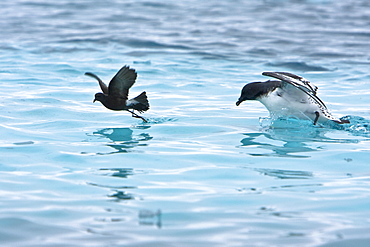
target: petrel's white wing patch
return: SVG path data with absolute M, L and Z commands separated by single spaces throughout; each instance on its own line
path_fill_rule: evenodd
M 136 105 L 140 103 L 134 99 L 129 99 L 131 100 L 127 100 L 126 103 L 126 104 L 128 108 L 132 108 Z
M 150 106 L 149 105 L 148 99 L 147 98 L 145 90 L 144 92 L 132 99 L 126 101 L 126 105 L 129 109 L 131 108 L 140 112 L 143 112 L 148 110 Z

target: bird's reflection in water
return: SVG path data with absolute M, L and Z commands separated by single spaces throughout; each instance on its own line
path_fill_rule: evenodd
M 140 210 L 138 217 L 139 217 L 139 223 L 140 225 L 153 226 L 157 226 L 155 227 L 160 228 L 162 227 L 162 223 L 161 216 L 162 215 L 161 210 L 154 210 L 156 211 L 148 210 Z
M 303 141 L 295 140 L 286 140 L 278 139 L 274 138 L 271 134 L 267 133 L 259 132 L 261 133 L 248 133 L 243 135 L 248 136 L 241 140 L 242 145 L 240 146 L 256 147 L 264 150 L 268 150 L 268 152 L 249 152 L 250 155 L 255 156 L 271 156 L 288 157 L 303 158 L 307 158 L 311 156 L 297 153 L 305 153 L 314 151 L 318 151 L 317 150 L 307 146 Z
M 100 171 L 107 171 L 108 173 L 104 175 L 115 177 L 124 178 L 128 178 L 130 176 L 134 175 L 134 171 L 133 168 L 101 168 Z
M 111 198 L 115 201 L 118 202 L 127 200 L 131 200 L 135 199 L 133 195 L 124 191 L 116 191 L 116 192 L 108 196 Z
M 137 187 L 128 185 L 126 184 L 130 181 L 125 180 L 127 179 L 131 176 L 135 175 L 134 169 L 132 168 L 101 168 L 98 173 L 103 172 L 101 175 L 104 176 L 119 178 L 124 179 L 117 182 L 117 180 L 105 180 L 106 182 L 105 184 L 101 183 L 89 183 L 90 185 L 108 189 L 112 192 L 110 193 L 112 194 L 106 195 L 114 201 L 117 202 L 128 200 L 132 200 L 136 198 L 135 197 L 132 193 L 126 192 L 135 189 L 137 189 Z
M 313 172 L 308 171 L 292 170 L 272 169 L 266 168 L 255 168 L 253 169 L 261 174 L 261 175 L 273 177 L 278 179 L 287 180 L 285 183 L 277 183 L 276 185 L 265 188 L 255 189 L 255 191 L 260 193 L 266 190 L 295 190 L 304 191 L 312 193 L 316 191 L 317 188 L 323 186 L 321 183 L 318 183 L 313 180 L 314 176 Z M 294 182 L 290 180 L 307 180 L 307 182 Z
M 110 139 L 110 142 L 105 145 L 111 147 L 116 151 L 107 153 L 98 153 L 101 154 L 128 153 L 132 148 L 139 146 L 147 146 L 147 144 L 143 142 L 153 139 L 148 133 L 143 133 L 136 135 L 133 134 L 133 130 L 129 128 L 105 128 L 92 133 L 95 136 L 99 136 Z
M 320 128 L 315 126 L 302 124 L 300 125 L 295 122 L 289 121 L 291 122 L 282 122 L 282 125 L 277 127 L 268 127 L 256 133 L 244 133 L 246 137 L 241 140 L 242 146 L 251 148 L 248 153 L 253 156 L 272 156 L 283 157 L 306 158 L 310 157 L 308 154 L 309 152 L 320 151 L 323 143 L 357 143 L 359 139 L 353 138 L 332 138 L 325 136 L 329 133 L 331 133 L 336 130 L 325 128 Z M 292 124 L 297 124 L 293 128 L 292 125 L 287 125 L 287 123 Z M 265 150 L 260 152 L 255 148 Z
M 259 168 L 255 168 L 254 170 L 264 175 L 274 177 L 280 179 L 309 179 L 313 177 L 313 173 L 308 171 L 290 170 L 275 169 Z

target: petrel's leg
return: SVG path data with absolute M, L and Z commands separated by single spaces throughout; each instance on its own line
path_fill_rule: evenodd
M 316 116 L 314 120 L 313 125 L 317 125 L 316 124 L 318 120 L 320 115 L 318 111 L 315 111 L 315 114 Z
M 133 112 L 134 111 L 126 110 L 132 114 L 132 117 L 138 118 L 142 119 L 145 123 L 149 122 L 144 118 L 142 117 Z

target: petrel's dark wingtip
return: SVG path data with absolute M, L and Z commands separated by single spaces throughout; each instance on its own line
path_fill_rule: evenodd
M 339 121 L 337 120 L 332 120 L 336 123 L 341 124 L 348 124 L 351 122 L 349 120 L 345 119 L 340 119 Z
M 97 76 L 94 74 L 90 72 L 85 72 L 84 75 L 87 76 L 92 77 L 96 79 L 97 79 Z
M 98 80 L 100 80 L 100 78 L 95 74 L 91 72 L 85 72 L 84 75 L 94 78 Z
M 276 73 L 274 72 L 262 72 L 262 75 L 266 76 L 270 76 L 272 73 Z

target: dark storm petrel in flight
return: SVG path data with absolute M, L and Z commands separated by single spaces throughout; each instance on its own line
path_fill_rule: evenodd
M 93 102 L 99 101 L 107 108 L 111 110 L 117 110 L 115 111 L 123 110 L 127 111 L 131 113 L 133 117 L 142 119 L 145 123 L 148 121 L 146 119 L 136 114 L 134 111 L 135 110 L 141 113 L 147 111 L 149 108 L 149 103 L 145 91 L 136 97 L 132 99 L 128 100 L 128 96 L 129 90 L 134 83 L 137 77 L 137 74 L 134 69 L 132 69 L 128 66 L 123 66 L 117 73 L 110 82 L 108 87 L 97 75 L 90 72 L 86 72 L 85 75 L 95 78 L 99 83 L 101 89 L 103 93 L 96 93 L 95 98 Z

